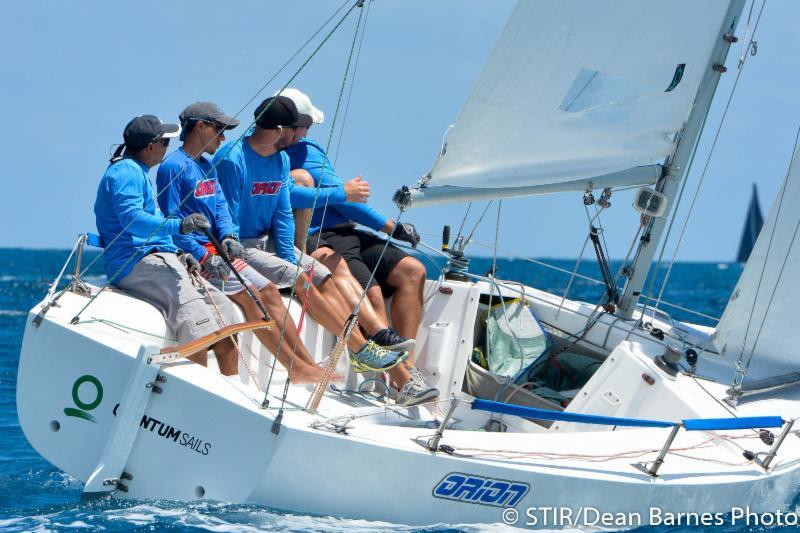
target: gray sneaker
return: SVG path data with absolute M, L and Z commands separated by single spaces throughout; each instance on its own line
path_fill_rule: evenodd
M 410 407 L 419 404 L 434 400 L 439 397 L 439 390 L 433 387 L 427 385 L 421 372 L 415 367 L 410 367 L 409 371 L 411 378 L 401 389 L 398 393 L 396 399 L 396 404 Z

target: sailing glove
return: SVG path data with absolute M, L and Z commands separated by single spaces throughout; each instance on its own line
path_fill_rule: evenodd
M 181 263 L 186 269 L 189 274 L 193 274 L 199 271 L 201 268 L 200 262 L 196 258 L 190 254 L 183 253 L 178 255 L 178 258 Z
M 208 273 L 209 277 L 222 279 L 223 280 L 227 279 L 230 273 L 230 269 L 220 255 L 212 254 L 208 254 L 202 262 L 202 268 L 204 273 Z
M 409 223 L 403 223 L 401 224 L 397 224 L 391 236 L 397 240 L 409 242 L 415 249 L 421 238 L 414 225 Z
M 240 258 L 244 258 L 245 254 L 245 249 L 241 243 L 233 236 L 227 236 L 221 242 L 223 250 L 229 259 Z
M 180 234 L 197 233 L 203 233 L 203 229 L 210 229 L 211 226 L 208 220 L 203 214 L 197 213 L 193 213 L 182 219 L 180 226 Z

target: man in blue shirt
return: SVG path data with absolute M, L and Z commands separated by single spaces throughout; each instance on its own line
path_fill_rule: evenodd
M 386 319 L 384 297 L 393 296 L 391 313 L 397 332 L 404 338 L 415 338 L 422 315 L 422 297 L 426 271 L 421 262 L 374 234 L 355 228 L 359 224 L 416 246 L 421 238 L 412 224 L 397 224 L 365 204 L 347 201 L 327 193 L 321 203 L 318 197 L 315 209 L 311 216 L 307 249 L 335 271 L 342 258 L 367 295 L 374 309 Z M 278 145 L 289 157 L 295 186 L 292 197 L 294 207 L 311 207 L 302 199 L 310 194 L 319 194 L 344 186 L 321 145 L 305 136 L 313 123 L 321 123 L 324 117 L 305 94 L 295 89 L 285 89 L 281 93 L 294 101 L 301 119 L 293 130 L 282 137 Z M 398 402 L 409 406 L 438 398 L 439 391 L 427 385 L 421 371 L 415 367 L 413 357 L 409 357 L 406 362 L 393 371 L 392 377 L 399 387 Z M 303 187 L 319 187 L 319 192 L 307 188 L 304 192 Z
M 238 127 L 239 121 L 223 113 L 215 103 L 197 102 L 186 107 L 180 114 L 182 147 L 172 153 L 162 162 L 157 173 L 158 201 L 162 211 L 182 216 L 195 212 L 203 214 L 210 222 L 212 232 L 223 248 L 242 278 L 249 284 L 271 317 L 280 325 L 286 324 L 281 346 L 281 331 L 277 328 L 258 330 L 253 333 L 278 359 L 288 371 L 293 383 L 306 383 L 319 381 L 323 371 L 309 355 L 287 310 L 284 306 L 278 289 L 242 259 L 245 252 L 239 241 L 230 216 L 228 204 L 218 182 L 216 169 L 204 154 L 214 155 L 224 138 L 224 131 Z M 248 321 L 256 321 L 262 318 L 260 309 L 227 266 L 213 245 L 205 235 L 192 235 L 175 236 L 175 242 L 185 253 L 190 254 L 203 276 L 241 307 Z
M 161 311 L 181 345 L 215 332 L 224 321 L 230 324 L 237 320 L 235 311 L 222 293 L 211 287 L 204 290 L 195 286 L 177 255 L 178 250 L 171 236 L 199 232 L 209 227 L 207 219 L 199 213 L 191 213 L 183 218 L 165 218 L 159 210 L 147 171 L 162 160 L 170 140 L 179 134 L 180 126 L 173 124 L 164 124 L 156 116 L 144 115 L 130 121 L 123 134 L 124 142 L 116 151 L 99 185 L 94 209 L 98 231 L 105 248 L 103 252 L 106 272 L 109 282 L 135 297 L 152 304 Z M 222 374 L 233 375 L 238 372 L 237 352 L 232 341 L 228 338 L 213 345 Z M 188 358 L 203 365 L 207 365 L 207 351 L 203 350 Z M 222 316 L 218 317 L 213 310 L 213 303 L 217 303 Z
M 309 314 L 315 321 L 336 335 L 341 335 L 350 312 L 344 299 L 331 279 L 326 267 L 294 248 L 294 221 L 289 200 L 290 182 L 288 157 L 276 150 L 275 144 L 284 128 L 289 128 L 297 119 L 297 113 L 291 100 L 285 97 L 269 98 L 260 104 L 255 113 L 255 129 L 242 141 L 227 145 L 215 155 L 218 178 L 230 207 L 231 219 L 245 249 L 245 261 L 279 288 L 295 287 Z M 356 327 L 348 339 L 351 361 L 356 371 L 385 370 L 394 367 L 406 357 L 407 352 L 387 350 L 364 338 Z

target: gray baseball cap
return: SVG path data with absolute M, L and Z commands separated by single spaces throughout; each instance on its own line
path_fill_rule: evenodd
M 201 121 L 210 122 L 224 127 L 225 130 L 230 130 L 236 128 L 240 122 L 235 118 L 229 116 L 222 112 L 218 106 L 211 102 L 197 102 L 188 106 L 180 113 L 179 117 L 183 131 L 181 135 L 181 140 L 183 140 L 189 124 L 193 121 Z

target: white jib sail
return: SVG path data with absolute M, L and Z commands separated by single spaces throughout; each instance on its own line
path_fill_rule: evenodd
M 800 148 L 794 154 L 786 179 L 778 194 L 754 247 L 717 327 L 714 342 L 718 350 L 729 360 L 737 361 L 743 352 L 743 364 L 746 364 L 752 353 L 752 362 L 747 376 L 748 380 L 770 377 L 800 370 L 800 330 L 798 326 L 797 311 L 800 294 L 800 210 L 796 207 L 800 197 Z
M 567 183 L 626 170 L 660 161 L 673 151 L 675 134 L 687 119 L 730 4 L 729 0 L 646 0 L 524 0 L 517 5 L 446 142 L 446 151 L 435 163 L 429 184 L 484 188 L 535 186 L 543 184 Z

